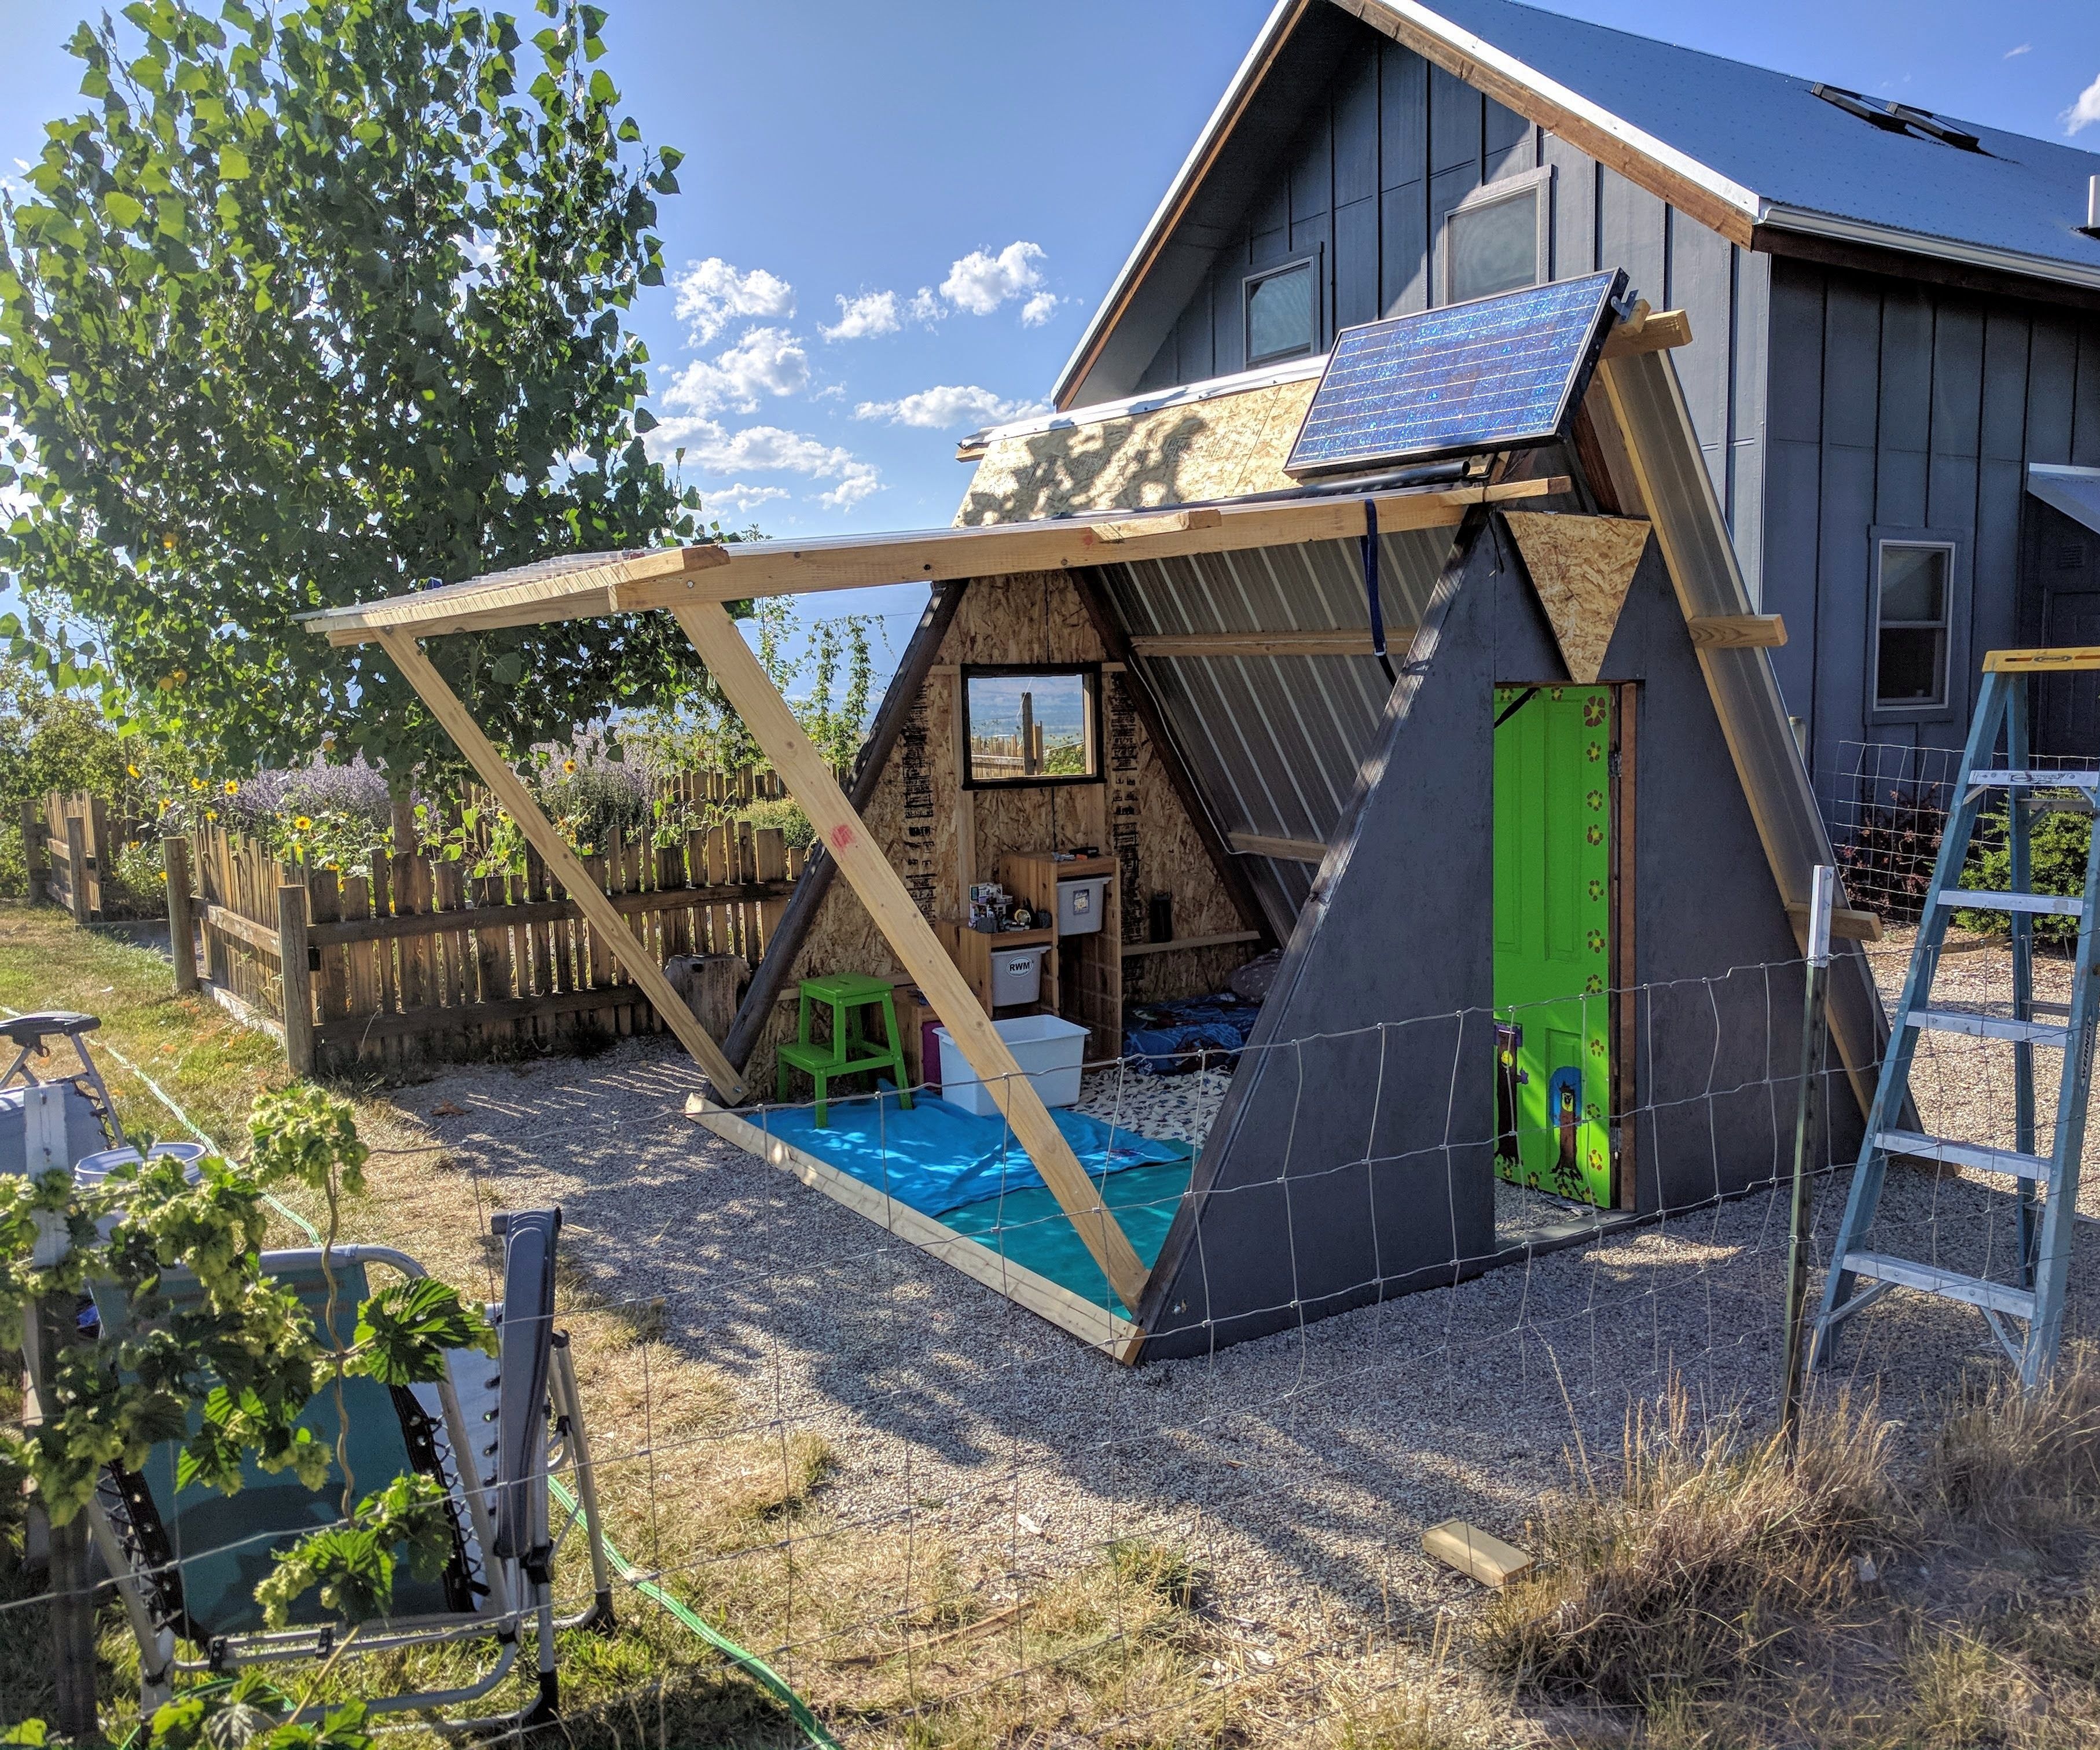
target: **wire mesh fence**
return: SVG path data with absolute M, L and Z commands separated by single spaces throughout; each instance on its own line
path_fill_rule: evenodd
M 1642 1206 L 1603 1210 L 1498 1176 L 1493 1060 L 1459 1053 L 1485 1016 L 1432 1016 L 1212 1055 L 1169 1077 L 1122 1061 L 1090 1067 L 1075 1111 L 1107 1133 L 1095 1183 L 1149 1263 L 1179 1214 L 1312 1278 L 1326 1235 L 1286 1219 L 1250 1234 L 1224 1219 L 1236 1198 L 1304 1211 L 1323 1185 L 1376 1179 L 1383 1241 L 1352 1309 L 1324 1319 L 1286 1297 L 1260 1308 L 1278 1327 L 1259 1339 L 1126 1366 L 695 1123 L 687 1106 L 702 1084 L 682 1057 L 638 1040 L 595 1062 L 458 1073 L 410 1091 L 373 1133 L 374 1195 L 350 1213 L 357 1237 L 401 1245 L 437 1276 L 501 1294 L 496 1213 L 558 1203 L 567 1216 L 555 1325 L 569 1336 L 615 1561 L 622 1638 L 564 1637 L 574 1742 L 784 1742 L 792 1726 L 634 1589 L 645 1584 L 765 1661 L 842 1743 L 1320 1742 L 1400 1695 L 1456 1716 L 1489 1702 L 1459 1671 L 1454 1627 L 1478 1618 L 1478 1589 L 1422 1554 L 1422 1532 L 1455 1517 L 1520 1543 L 1544 1494 L 1613 1470 L 1631 1413 L 1768 1427 L 1778 1398 L 1798 1034 L 1798 963 L 1615 994 L 1630 1023 L 1632 1102 L 1620 1115 Z M 1848 1384 L 1898 1420 L 1998 1360 L 1968 1309 L 1898 1294 L 1853 1320 L 1823 1391 Z M 2017 1272 L 2014 1184 L 1981 1170 L 1892 1172 L 1877 1246 L 2002 1281 Z M 1358 1145 L 1315 1156 L 1293 1145 L 1238 1179 L 1206 1184 L 1202 1154 L 1258 1071 L 1288 1069 L 1316 1102 L 1368 1060 L 1384 1069 Z M 1934 1035 L 1919 1051 L 1920 1117 L 1940 1134 L 2011 1139 L 2010 1047 Z M 987 1194 L 938 1216 L 964 1243 L 1036 1263 L 1073 1228 L 995 1126 Z M 1825 1264 L 1858 1131 L 1852 1084 L 1835 1060 L 1820 1065 L 1814 1262 Z M 2010 955 L 1988 941 L 1945 963 L 1942 1003 L 2010 1013 Z M 1393 1155 L 1379 1139 L 1394 1102 L 1436 1113 L 1441 1139 Z M 2092 1226 L 2080 1226 L 2068 1336 L 2095 1334 Z M 560 1612 L 586 1607 L 592 1579 L 573 1539 L 554 1563 Z M 894 1096 L 834 1097 L 832 1123 L 896 1122 Z M 1184 1267 L 1225 1301 L 1231 1249 L 1195 1245 Z M 1908 958 L 1895 930 L 1867 951 L 1886 1000 Z M 907 1164 L 901 1138 L 868 1169 L 901 1204 Z M 0 1605 L 0 1638 L 22 1633 L 33 1592 Z M 776 1131 L 808 1122 L 810 1107 L 773 1107 L 752 1119 Z M 1439 1285 L 1398 1293 L 1427 1246 Z M 457 1654 L 416 1654 L 430 1677 Z M 179 1571 L 210 1552 L 173 1549 Z

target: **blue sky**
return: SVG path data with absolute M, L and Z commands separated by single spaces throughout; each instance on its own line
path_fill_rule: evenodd
M 924 0 L 878 7 L 830 0 L 608 0 L 607 65 L 647 139 L 681 148 L 682 193 L 661 205 L 669 280 L 633 315 L 655 360 L 664 436 L 687 445 L 686 473 L 726 522 L 784 536 L 946 524 L 968 477 L 952 454 L 959 434 L 1042 397 L 1268 9 L 1266 0 Z M 2089 87 L 2080 143 L 2100 144 L 2100 9 L 2089 0 L 1770 0 L 1683 4 L 1664 15 L 1635 0 L 1556 0 L 1552 9 L 2018 131 L 2062 138 Z M 0 175 L 39 149 L 43 121 L 78 106 L 77 67 L 60 46 L 86 8 L 55 0 L 0 0 Z M 924 591 L 899 588 L 823 603 L 889 613 L 893 656 Z

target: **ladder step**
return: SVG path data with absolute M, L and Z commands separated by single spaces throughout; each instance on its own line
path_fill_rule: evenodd
M 2083 901 L 2080 898 L 2042 894 L 1995 892 L 1957 888 L 1939 890 L 1936 901 L 1940 906 L 1952 908 L 2047 914 L 2079 917 L 2083 914 Z
M 1991 1282 L 1929 1264 L 1869 1252 L 1849 1252 L 1844 1256 L 1842 1268 L 1851 1272 L 2027 1320 L 2033 1318 L 2035 1298 L 2033 1291 L 2007 1284 Z
M 1875 1145 L 1890 1153 L 1939 1160 L 1944 1162 L 2007 1173 L 2024 1179 L 2053 1183 L 2056 1175 L 2054 1163 L 2048 1157 L 1901 1130 L 1886 1130 L 1876 1134 Z
M 1956 1010 L 1921 1009 L 1911 1012 L 1906 1017 L 1907 1024 L 1923 1029 L 1961 1034 L 1976 1037 L 2061 1047 L 2067 1042 L 2068 1029 L 2060 1025 L 1984 1015 Z
M 1966 775 L 1966 782 L 1972 786 L 1996 787 L 2041 787 L 2100 790 L 2100 771 L 2056 771 L 2014 769 L 1981 768 L 1970 770 Z

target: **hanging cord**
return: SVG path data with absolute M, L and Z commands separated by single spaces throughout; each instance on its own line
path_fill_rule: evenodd
M 1390 685 L 1396 685 L 1396 676 L 1388 658 L 1383 619 L 1379 582 L 1379 549 L 1375 500 L 1367 497 L 1365 501 L 1365 532 L 1361 539 L 1361 558 L 1373 650 Z

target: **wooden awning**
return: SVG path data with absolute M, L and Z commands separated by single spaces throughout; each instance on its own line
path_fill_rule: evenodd
M 1565 479 L 1542 478 L 1499 484 L 1265 500 L 1238 505 L 1101 510 L 1039 522 L 842 536 L 806 541 L 770 540 L 564 556 L 458 584 L 301 616 L 311 630 L 339 646 L 374 641 L 385 629 L 408 630 L 423 637 L 913 581 L 928 582 L 1113 563 L 1127 558 L 1153 558 L 1356 537 L 1365 532 L 1366 503 L 1374 504 L 1381 531 L 1456 526 L 1471 505 L 1545 496 L 1567 489 Z

